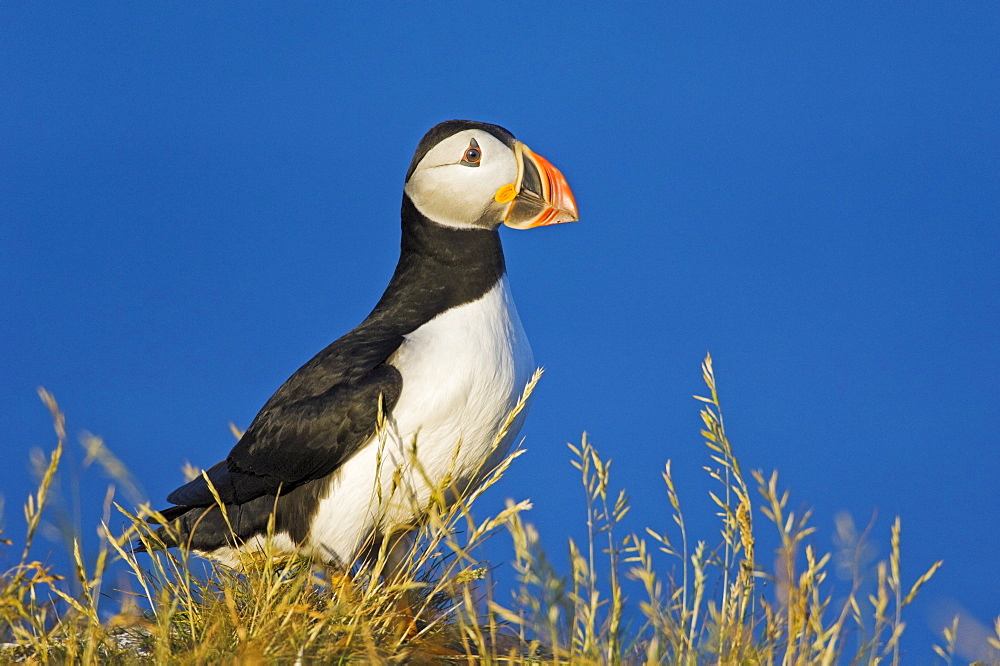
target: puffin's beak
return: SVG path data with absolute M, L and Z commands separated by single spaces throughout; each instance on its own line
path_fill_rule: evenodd
M 516 142 L 514 147 L 518 165 L 518 181 L 511 186 L 506 186 L 497 193 L 497 201 L 505 203 L 504 198 L 511 202 L 504 220 L 504 224 L 513 228 L 522 229 L 568 222 L 578 221 L 578 211 L 574 197 L 564 176 L 548 160 L 534 153 L 521 142 Z

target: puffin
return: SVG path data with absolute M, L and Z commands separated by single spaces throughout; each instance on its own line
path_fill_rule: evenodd
M 239 568 L 242 552 L 264 549 L 267 538 L 272 553 L 307 556 L 346 569 L 375 559 L 383 548 L 388 572 L 404 560 L 435 491 L 444 486 L 459 493 L 475 487 L 507 454 L 528 410 L 522 410 L 498 439 L 535 368 L 531 350 L 513 301 L 498 230 L 501 225 L 525 229 L 579 220 L 575 197 L 561 172 L 499 125 L 452 119 L 434 126 L 420 140 L 405 177 L 402 202 L 400 256 L 392 277 L 370 314 L 355 328 L 333 342 L 302 366 L 269 398 L 225 459 L 169 494 L 158 535 L 166 547 L 185 544 L 200 555 Z

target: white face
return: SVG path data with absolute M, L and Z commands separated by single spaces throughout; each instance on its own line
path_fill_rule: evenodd
M 457 133 L 440 142 L 424 155 L 406 183 L 405 191 L 422 214 L 440 224 L 462 228 L 496 228 L 510 206 L 496 201 L 495 196 L 502 186 L 516 183 L 518 172 L 517 160 L 513 150 L 489 133 L 478 129 L 469 129 Z M 479 163 L 466 161 L 468 150 L 477 145 L 479 152 Z

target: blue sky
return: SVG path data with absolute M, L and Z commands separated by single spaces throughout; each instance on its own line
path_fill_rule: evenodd
M 960 607 L 986 625 L 1000 613 L 1000 459 L 997 455 L 1000 394 L 1000 160 L 1000 9 L 985 3 L 842 4 L 576 6 L 538 3 L 414 8 L 251 5 L 89 7 L 6 3 L 0 7 L 0 328 L 4 519 L 9 535 L 20 534 L 31 448 L 52 446 L 51 426 L 34 388 L 46 386 L 65 408 L 73 437 L 85 429 L 103 436 L 158 503 L 180 482 L 182 463 L 213 464 L 230 448 L 229 420 L 244 428 L 273 390 L 311 355 L 362 320 L 381 294 L 397 258 L 400 185 L 422 132 L 443 119 L 469 118 L 501 124 L 564 171 L 578 198 L 581 223 L 503 235 L 512 287 L 538 362 L 547 368 L 523 433 L 529 452 L 490 500 L 531 497 L 534 520 L 558 562 L 567 536 L 583 535 L 582 497 L 566 446 L 586 429 L 634 500 L 630 529 L 670 527 L 660 472 L 668 457 L 697 537 L 716 543 L 694 393 L 702 393 L 699 363 L 708 350 L 715 359 L 728 430 L 745 469 L 778 469 L 796 507 L 815 507 L 816 547 L 831 550 L 835 514 L 847 511 L 861 527 L 878 511 L 872 538 L 885 558 L 893 516 L 903 518 L 903 576 L 910 582 L 939 558 L 946 562 L 911 611 L 906 647 L 925 662 L 941 610 Z M 87 470 L 83 485 L 84 525 L 95 525 L 104 488 L 98 471 Z

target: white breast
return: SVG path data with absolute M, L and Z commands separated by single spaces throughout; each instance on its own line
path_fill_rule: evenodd
M 522 411 L 503 442 L 495 447 L 495 438 L 534 371 L 532 354 L 504 276 L 494 288 L 477 301 L 451 309 L 412 332 L 389 361 L 403 375 L 402 392 L 388 422 L 384 445 L 373 439 L 335 473 L 326 496 L 321 500 L 307 546 L 318 556 L 350 563 L 373 531 L 388 533 L 396 526 L 416 524 L 431 495 L 431 487 L 450 477 L 460 484 L 476 481 L 502 459 L 520 428 L 527 410 Z

